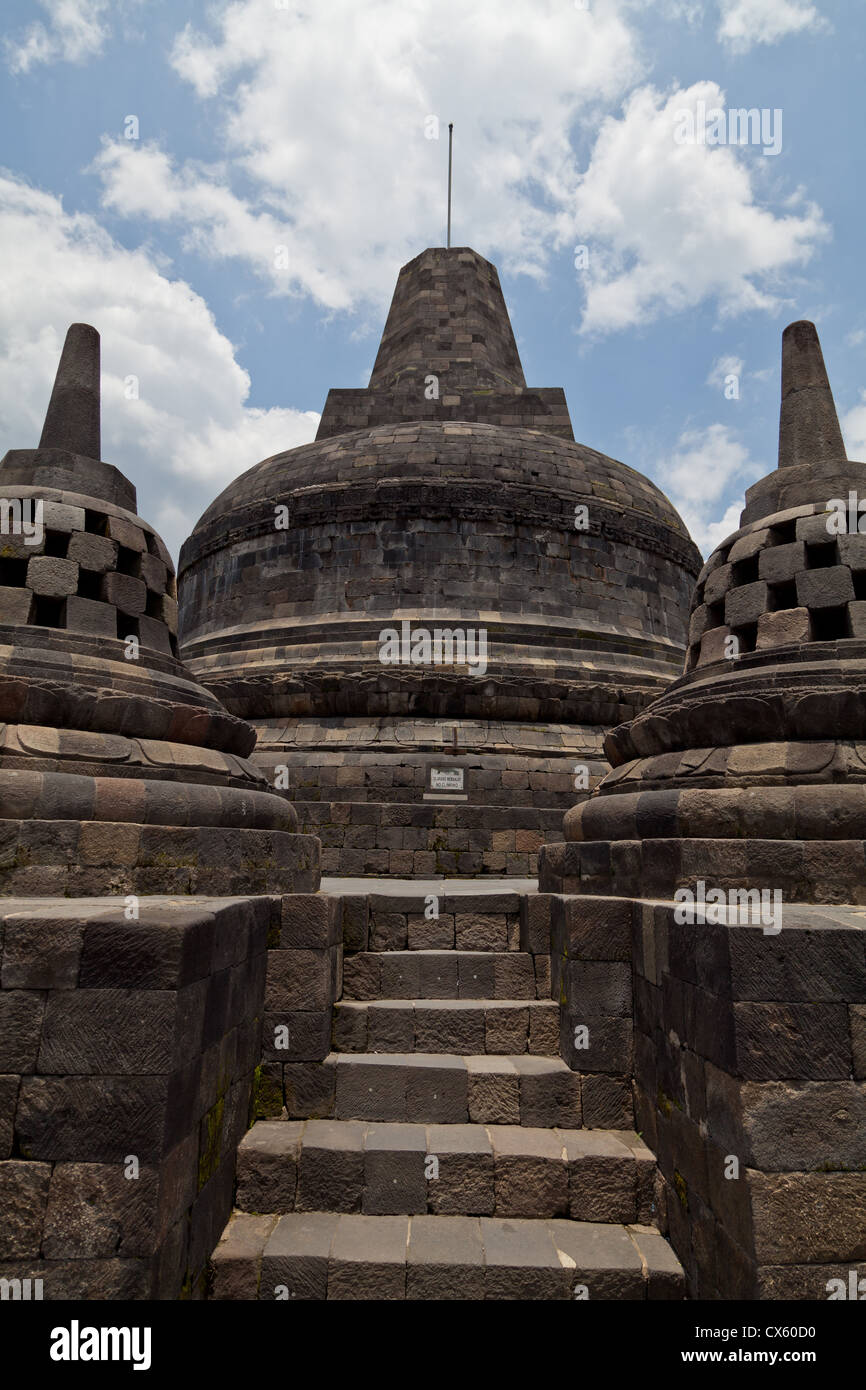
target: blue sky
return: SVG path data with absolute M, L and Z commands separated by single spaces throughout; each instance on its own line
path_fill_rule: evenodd
M 807 316 L 817 322 L 850 454 L 866 458 L 866 316 L 862 271 L 864 7 L 855 0 L 583 0 L 299 0 L 245 0 L 207 6 L 179 0 L 6 0 L 0 103 L 0 414 L 5 448 L 35 445 L 65 328 L 73 320 L 92 321 L 103 336 L 103 454 L 137 483 L 140 512 L 160 529 L 175 552 L 201 512 L 232 477 L 271 453 L 312 439 L 328 387 L 366 384 L 398 267 L 428 245 L 443 245 L 448 120 L 455 121 L 454 244 L 471 245 L 498 265 L 529 385 L 565 387 L 577 438 L 649 474 L 674 500 L 704 551 L 735 527 L 745 488 L 775 465 L 780 334 L 786 322 Z M 780 153 L 764 154 L 761 144 L 677 142 L 677 121 L 703 109 L 753 108 L 782 113 Z M 738 378 L 738 399 L 725 396 L 729 376 Z M 587 247 L 587 266 L 574 267 L 578 245 Z M 442 138 L 425 138 L 435 114 Z

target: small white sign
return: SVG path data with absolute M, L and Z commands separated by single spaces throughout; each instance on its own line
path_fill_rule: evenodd
M 462 792 L 464 788 L 464 769 L 460 768 L 437 769 L 432 767 L 430 787 L 434 791 Z

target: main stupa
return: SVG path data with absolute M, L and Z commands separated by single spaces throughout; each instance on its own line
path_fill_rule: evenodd
M 562 815 L 578 789 L 589 792 L 606 770 L 601 738 L 610 727 L 634 717 L 666 688 L 681 667 L 687 640 L 688 604 L 701 559 L 679 516 L 659 489 L 629 467 L 575 442 L 563 390 L 527 388 L 496 268 L 473 250 L 432 248 L 401 269 L 368 389 L 330 390 L 315 442 L 268 458 L 234 480 L 205 512 L 181 551 L 179 583 L 183 659 L 230 713 L 252 724 L 259 736 L 254 760 L 294 798 L 302 828 L 322 838 L 324 873 L 348 874 L 533 875 L 540 844 L 559 837 Z M 453 634 L 442 661 L 410 658 L 385 663 L 388 634 Z M 469 661 L 459 635 L 485 644 L 485 661 Z

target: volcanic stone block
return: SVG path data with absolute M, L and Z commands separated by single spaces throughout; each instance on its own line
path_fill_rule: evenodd
M 325 1210 L 343 1212 L 360 1212 L 364 1181 L 364 1139 L 367 1126 L 359 1122 L 339 1122 L 312 1119 L 307 1122 L 300 1157 L 295 1208 L 300 1211 Z
M 498 1126 L 492 1128 L 490 1135 L 494 1154 L 496 1215 L 503 1217 L 550 1217 L 568 1213 L 568 1171 L 562 1159 L 562 1142 L 558 1135 L 545 1130 L 530 1130 L 520 1127 Z
M 77 986 L 84 928 L 80 922 L 57 921 L 29 918 L 27 913 L 6 917 L 0 982 L 4 990 L 73 989 Z M 0 1015 L 4 1006 L 0 1000 Z
M 76 593 L 78 581 L 78 566 L 73 561 L 63 558 L 45 555 L 31 557 L 27 569 L 27 587 L 36 595 L 45 597 L 62 598 Z
M 265 1302 L 280 1299 L 323 1300 L 327 1299 L 329 1257 L 340 1216 L 329 1212 L 312 1212 L 303 1214 L 295 1213 L 282 1216 L 270 1235 L 262 1253 L 259 1298 Z
M 738 1070 L 743 1077 L 752 1080 L 803 1079 L 842 1079 L 850 1076 L 852 1063 L 847 1008 L 843 1003 L 799 1003 L 735 1003 L 734 1010 Z
M 31 591 L 26 588 L 4 586 L 0 588 L 0 623 L 16 626 L 28 623 L 33 603 L 33 596 Z
M 813 930 L 797 925 L 774 936 L 747 926 L 735 926 L 726 929 L 730 955 L 731 985 L 734 999 L 741 1000 L 817 1003 L 824 1001 L 856 1001 L 866 997 L 866 964 L 862 931 L 820 928 Z
M 590 1300 L 599 1298 L 637 1301 L 646 1298 L 646 1291 L 643 1259 L 629 1233 L 620 1226 L 600 1223 L 575 1223 L 556 1220 L 549 1223 L 556 1245 L 569 1259 L 568 1277 L 572 1293 L 577 1285 L 585 1285 Z
M 756 648 L 761 649 L 791 644 L 801 644 L 810 641 L 811 627 L 808 608 L 798 607 L 763 614 L 758 621 Z
M 720 626 L 705 633 L 701 639 L 700 653 L 698 659 L 698 666 L 729 658 L 727 643 L 731 635 L 730 629 L 726 626 Z
M 4 1069 L 27 1073 L 35 1070 L 42 1030 L 46 996 L 29 989 L 14 990 L 5 986 L 0 992 L 0 1055 Z
M 40 1255 L 42 1236 L 52 1170 L 50 1164 L 15 1160 L 0 1161 L 0 1206 L 3 1212 L 3 1220 L 0 1224 L 0 1259 L 36 1258 Z
M 416 1300 L 480 1300 L 484 1298 L 485 1274 L 484 1252 L 478 1223 L 467 1216 L 452 1216 L 447 1219 L 417 1216 L 411 1223 L 406 1274 L 406 1298 Z
M 437 918 L 430 919 L 418 914 L 408 914 L 408 949 L 413 950 L 446 950 L 454 948 L 454 917 L 450 914 L 444 914 Z
M 215 1300 L 256 1300 L 259 1296 L 259 1281 L 263 1248 L 278 1219 L 273 1215 L 259 1216 L 235 1212 L 226 1227 L 212 1256 L 212 1288 L 208 1296 Z
M 43 1077 L 25 1075 L 21 1081 L 16 1126 L 22 1145 L 34 1160 L 64 1161 L 122 1162 L 132 1152 L 144 1163 L 160 1159 L 163 1151 L 169 1090 L 167 1077 L 131 1076 L 71 1076 Z
M 759 578 L 769 584 L 792 582 L 798 573 L 806 569 L 806 558 L 805 543 L 801 540 L 766 548 L 761 552 L 759 560 Z
M 426 1138 L 423 1127 L 405 1124 L 370 1124 L 365 1137 L 363 1211 L 367 1214 L 378 1215 L 424 1213 L 427 1209 L 427 1182 L 425 1174 Z
M 733 629 L 757 622 L 762 613 L 766 612 L 769 600 L 769 591 L 767 583 L 756 581 L 728 591 L 725 600 L 725 622 L 729 628 Z
M 495 1056 L 477 1056 L 467 1058 L 469 1120 L 476 1124 L 520 1124 L 519 1074 L 513 1063 L 506 1058 Z
M 159 1180 L 157 1168 L 141 1168 L 136 1179 L 128 1179 L 121 1164 L 59 1163 L 54 1167 L 45 1217 L 42 1252 L 46 1259 L 120 1256 L 125 1257 L 147 1257 L 154 1253 L 157 1240 L 156 1216 Z
M 564 1066 L 553 1066 L 548 1060 L 529 1056 L 516 1056 L 513 1061 L 520 1077 L 520 1125 L 539 1128 L 557 1127 L 574 1128 L 581 1126 L 581 1078 Z
M 103 573 L 116 569 L 118 556 L 118 544 L 108 537 L 95 534 L 79 529 L 71 535 L 66 558 L 77 563 L 81 569 L 94 573 Z
M 561 1299 L 568 1296 L 568 1276 L 562 1265 L 549 1228 L 546 1224 L 532 1221 L 481 1217 L 480 1221 L 485 1257 L 485 1299 L 521 1299 L 536 1300 Z
M 704 602 L 709 605 L 716 603 L 723 599 L 733 584 L 733 566 L 727 563 L 716 568 L 708 577 L 705 584 L 703 598 Z
M 824 1264 L 839 1260 L 850 1263 L 866 1259 L 866 1176 L 862 1173 L 797 1173 L 767 1174 L 749 1171 L 748 1176 L 753 1215 L 756 1258 L 760 1263 L 779 1264 L 814 1263 Z
M 597 1073 L 583 1076 L 581 1082 L 581 1095 L 583 1123 L 587 1128 L 630 1129 L 634 1123 L 632 1090 L 628 1079 Z
M 133 576 L 118 572 L 110 572 L 103 576 L 101 584 L 101 597 L 104 602 L 115 606 L 120 612 L 129 616 L 137 616 L 145 612 L 147 596 L 147 589 L 143 582 Z
M 106 519 L 106 527 L 109 538 L 115 541 L 122 547 L 142 554 L 147 552 L 147 545 L 144 533 L 141 527 L 126 519 L 115 515 L 108 515 Z
M 374 1217 L 345 1215 L 340 1217 L 331 1247 L 328 1280 L 328 1297 L 355 1300 L 401 1300 L 405 1298 L 406 1278 L 406 1256 L 409 1233 L 409 1219 L 402 1215 Z
M 287 1113 L 290 1118 L 312 1117 L 324 1118 L 333 1114 L 335 1105 L 336 1067 L 332 1065 L 303 1062 L 283 1065 L 283 1083 Z
M 485 1010 L 485 1043 L 484 1050 L 488 1053 L 518 1054 L 526 1052 L 528 1043 L 529 1015 L 529 1007 L 515 1007 L 511 1004 L 498 1007 L 492 1005 Z
M 495 1207 L 494 1164 L 492 1145 L 484 1127 L 474 1124 L 464 1125 L 429 1125 L 426 1130 L 429 1155 L 437 1158 L 438 1172 L 427 1179 L 427 1203 L 430 1211 L 442 1215 L 492 1215 Z
M 456 942 L 458 950 L 481 951 L 508 951 L 508 937 L 505 916 L 471 912 L 458 914 L 456 922 Z
M 568 1180 L 569 1213 L 572 1219 L 580 1221 L 603 1221 L 629 1223 L 637 1219 L 636 1162 L 633 1154 L 622 1140 L 613 1134 L 584 1130 L 560 1131 L 559 1136 L 565 1149 Z
M 566 989 L 570 1014 L 576 1019 L 602 1016 L 617 1017 L 628 1017 L 632 1011 L 631 966 L 621 961 L 570 960 L 566 969 Z
M 728 562 L 732 564 L 748 559 L 759 553 L 767 544 L 769 536 L 769 531 L 766 527 L 756 531 L 750 532 L 735 541 L 728 554 Z
M 307 949 L 275 950 L 268 951 L 268 967 L 265 1006 L 268 1011 L 294 1009 L 309 1011 L 324 1011 L 332 1004 L 331 983 L 331 968 L 328 950 Z
M 169 632 L 165 625 L 160 622 L 142 614 L 138 619 L 139 625 L 139 636 L 142 646 L 171 655 L 172 651 Z
M 344 956 L 343 979 L 344 996 L 351 999 L 366 1000 L 379 998 L 382 993 L 397 998 L 391 980 L 388 986 L 380 982 L 381 972 L 396 962 L 372 953 L 363 952 L 355 955 L 348 954 Z M 418 990 L 412 989 L 408 994 L 400 997 L 415 998 Z
M 113 605 L 72 595 L 66 602 L 66 628 L 70 631 L 98 637 L 117 638 L 117 610 Z
M 461 999 L 488 999 L 496 997 L 496 978 L 495 967 L 496 959 L 510 959 L 511 957 L 496 957 L 486 953 L 459 953 L 457 962 L 458 966 L 458 994 Z M 501 996 L 511 998 L 513 993 L 509 990 Z
M 301 893 L 282 896 L 281 905 L 281 924 L 279 944 L 281 948 L 311 948 L 324 949 L 337 945 L 340 939 L 339 904 L 334 898 L 318 893 Z
M 406 1060 L 406 1118 L 412 1123 L 465 1123 L 468 1119 L 468 1071 L 462 1058 L 456 1057 L 415 1054 Z
M 458 959 L 455 953 L 436 952 L 419 958 L 418 975 L 419 984 L 417 997 L 427 999 L 457 999 L 458 989 Z M 384 966 L 383 968 L 383 987 L 385 982 Z
M 243 1211 L 284 1213 L 294 1209 L 297 1183 L 297 1174 L 304 1122 L 259 1121 L 244 1136 L 238 1148 L 236 1206 Z
M 343 943 L 346 952 L 362 952 L 367 950 L 369 918 L 368 899 L 366 895 L 347 895 L 341 898 L 343 915 Z
M 406 1053 L 411 1051 L 416 1044 L 416 1024 L 415 1013 L 412 1005 L 390 1000 L 372 1002 L 368 1007 L 368 1048 L 370 1052 Z
M 534 954 L 548 954 L 551 949 L 551 912 L 554 899 L 550 894 L 537 893 L 522 895 L 520 899 L 520 950 Z
M 817 609 L 840 606 L 855 598 L 853 583 L 850 569 L 845 566 L 832 566 L 801 572 L 796 579 L 798 605 L 811 609 Z

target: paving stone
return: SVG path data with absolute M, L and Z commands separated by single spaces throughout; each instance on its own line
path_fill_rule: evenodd
M 437 1158 L 438 1176 L 427 1178 L 427 1202 L 431 1213 L 443 1215 L 493 1215 L 495 1206 L 494 1167 L 492 1144 L 486 1130 L 480 1125 L 427 1125 L 427 1147 L 429 1155 Z
M 550 1229 L 545 1221 L 511 1220 L 481 1217 L 480 1223 L 485 1259 L 485 1299 L 526 1299 L 530 1300 L 559 1299 L 568 1297 L 567 1275 L 559 1258 Z
M 354 1212 L 360 1211 L 364 1186 L 364 1142 L 367 1126 L 362 1122 L 317 1120 L 311 1119 L 306 1123 L 300 1155 L 295 1206 L 298 1211 L 321 1211 Z
M 490 1137 L 494 1152 L 496 1216 L 505 1217 L 551 1217 L 568 1214 L 568 1171 L 563 1160 L 563 1146 L 555 1132 L 503 1125 L 491 1127 Z
M 406 1298 L 416 1300 L 482 1300 L 485 1295 L 485 1263 L 481 1232 L 478 1221 L 466 1216 L 416 1216 L 411 1219 L 406 1272 Z
M 427 1209 L 427 1181 L 425 1176 L 426 1136 L 423 1126 L 407 1124 L 370 1124 L 365 1141 L 365 1180 L 363 1198 L 364 1214 L 379 1214 L 425 1213 Z
M 282 1301 L 290 1299 L 323 1300 L 327 1297 L 330 1254 L 338 1224 L 343 1218 L 334 1212 L 310 1212 L 301 1214 L 293 1213 L 280 1217 L 268 1238 L 262 1253 L 259 1299 L 263 1301 Z
M 294 1210 L 297 1181 L 297 1173 L 305 1122 L 276 1121 L 258 1121 L 244 1136 L 238 1148 L 236 1206 L 242 1211 L 255 1213 L 260 1212 L 284 1213 Z
M 236 1211 L 232 1217 L 211 1257 L 213 1276 L 210 1298 L 220 1301 L 255 1300 L 259 1297 L 259 1282 L 263 1249 L 278 1219 L 272 1215 L 259 1216 Z
M 341 1216 L 332 1242 L 328 1279 L 328 1298 L 350 1299 L 403 1300 L 406 1292 L 406 1264 L 409 1233 L 409 1219 L 404 1216 Z
M 468 1107 L 469 1119 L 475 1124 L 520 1124 L 519 1076 L 516 1067 L 510 1059 L 492 1055 L 467 1058 L 468 1093 Z

